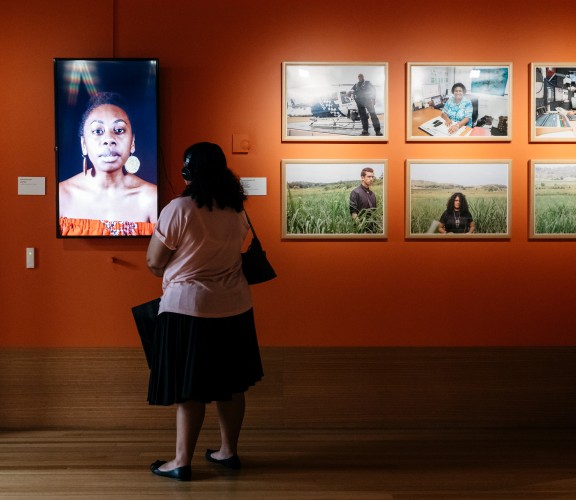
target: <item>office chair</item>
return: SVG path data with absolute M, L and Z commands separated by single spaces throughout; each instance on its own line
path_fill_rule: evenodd
M 468 94 L 467 97 L 471 100 L 473 108 L 472 119 L 472 126 L 473 128 L 476 124 L 478 117 L 478 99 L 476 96 Z

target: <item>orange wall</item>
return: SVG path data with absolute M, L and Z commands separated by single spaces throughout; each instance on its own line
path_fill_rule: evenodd
M 573 345 L 574 241 L 528 242 L 528 161 L 540 158 L 576 159 L 574 144 L 529 144 L 529 64 L 533 61 L 575 61 L 574 44 L 560 36 L 548 36 L 544 27 L 555 24 L 559 17 L 541 1 L 507 2 L 491 0 L 433 6 L 429 1 L 391 2 L 380 0 L 347 1 L 173 0 L 107 0 L 95 4 L 73 0 L 34 0 L 3 4 L 0 28 L 2 59 L 0 206 L 4 219 L 1 249 L 0 346 L 135 346 L 139 344 L 129 307 L 159 295 L 160 282 L 144 268 L 146 241 L 62 240 L 55 238 L 55 184 L 53 86 L 53 57 L 158 57 L 161 64 L 161 152 L 168 178 L 178 192 L 181 151 L 192 142 L 207 140 L 222 144 L 237 175 L 268 178 L 268 196 L 250 198 L 247 207 L 280 277 L 273 282 L 253 287 L 260 341 L 263 346 Z M 388 241 L 281 241 L 280 160 L 295 158 L 388 158 Z M 380 144 L 281 143 L 281 65 L 282 61 L 389 62 L 389 142 Z M 404 163 L 407 158 L 480 159 L 512 159 L 511 238 L 505 241 L 406 241 L 404 237 Z M 406 62 L 513 62 L 513 129 L 510 143 L 407 143 L 405 139 Z M 47 181 L 47 196 L 17 196 L 17 176 L 44 176 Z M 233 133 L 249 134 L 253 148 L 248 155 L 231 155 Z M 37 269 L 25 270 L 25 247 L 37 248 Z M 164 203 L 175 195 L 162 173 Z M 576 8 L 566 3 L 566 19 L 570 19 Z

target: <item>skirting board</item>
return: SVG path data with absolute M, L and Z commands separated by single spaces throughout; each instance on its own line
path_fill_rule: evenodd
M 278 428 L 418 429 L 435 428 L 570 428 L 576 424 L 576 347 L 543 347 L 525 348 L 505 347 L 469 348 L 427 347 L 361 348 L 333 347 L 327 348 L 282 347 L 261 349 L 265 375 L 264 380 L 248 391 L 245 427 L 269 429 Z M 142 351 L 137 348 L 54 348 L 16 349 L 0 348 L 0 429 L 170 429 L 174 427 L 174 407 L 150 407 L 146 401 L 148 371 Z M 206 427 L 217 427 L 215 410 L 209 405 L 205 423 Z

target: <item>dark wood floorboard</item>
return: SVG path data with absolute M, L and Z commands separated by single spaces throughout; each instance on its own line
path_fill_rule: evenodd
M 203 461 L 204 448 L 217 446 L 218 438 L 216 429 L 202 432 L 193 463 L 194 480 L 188 484 L 153 476 L 147 468 L 155 459 L 170 459 L 173 451 L 173 431 L 153 431 L 0 431 L 0 499 L 56 498 L 61 499 L 91 498 L 96 499 L 184 498 L 207 499 L 276 499 L 489 500 L 537 500 L 576 499 L 576 434 L 571 431 L 459 430 L 455 431 L 263 430 L 245 430 L 241 439 L 242 472 L 231 472 Z

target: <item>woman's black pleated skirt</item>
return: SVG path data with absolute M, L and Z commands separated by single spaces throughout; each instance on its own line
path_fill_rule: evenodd
M 170 405 L 190 400 L 206 402 L 231 400 L 233 394 L 246 391 L 263 377 L 263 373 L 252 308 L 243 314 L 221 318 L 203 318 L 168 312 L 158 315 L 148 393 L 148 402 L 152 405 Z

